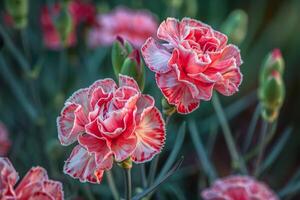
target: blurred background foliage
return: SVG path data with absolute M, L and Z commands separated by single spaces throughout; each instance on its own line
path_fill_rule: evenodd
M 64 101 L 71 93 L 79 88 L 86 87 L 97 79 L 109 77 L 114 78 L 110 57 L 110 47 L 101 47 L 94 49 L 89 49 L 85 44 L 84 29 L 78 29 L 78 43 L 75 47 L 58 51 L 47 50 L 43 45 L 40 24 L 40 9 L 42 5 L 55 3 L 55 0 L 30 0 L 29 13 L 29 26 L 21 32 L 4 26 L 3 22 L 4 2 L 0 1 L 1 21 L 1 26 L 17 50 L 7 41 L 1 51 L 0 58 L 0 120 L 8 126 L 13 144 L 8 157 L 22 176 L 31 166 L 41 165 L 47 169 L 50 177 L 63 181 L 66 199 L 73 199 L 79 195 L 88 199 L 98 198 L 105 199 L 112 198 L 105 180 L 101 185 L 81 184 L 62 173 L 63 162 L 72 148 L 61 147 L 58 143 L 56 125 L 56 119 L 63 105 Z M 220 30 L 223 22 L 234 9 L 243 9 L 248 15 L 248 29 L 245 40 L 239 45 L 244 63 L 241 68 L 244 75 L 244 80 L 238 94 L 228 98 L 221 98 L 236 139 L 239 150 L 243 148 L 243 142 L 257 103 L 258 73 L 265 55 L 274 48 L 280 48 L 286 63 L 284 78 L 286 85 L 286 99 L 280 113 L 276 135 L 270 143 L 274 145 L 284 133 L 287 127 L 293 127 L 291 134 L 285 141 L 285 145 L 274 163 L 262 174 L 261 179 L 268 183 L 277 192 L 282 190 L 289 183 L 293 183 L 292 192 L 283 199 L 299 199 L 300 179 L 297 175 L 292 182 L 288 182 L 300 166 L 300 136 L 299 132 L 300 104 L 300 73 L 299 69 L 300 43 L 300 28 L 299 24 L 300 14 L 300 0 L 251 0 L 247 1 L 237 0 L 164 0 L 158 1 L 136 0 L 113 0 L 107 1 L 93 0 L 99 12 L 106 12 L 120 5 L 135 9 L 146 9 L 154 13 L 159 22 L 170 16 L 181 18 L 186 16 L 200 20 Z M 196 122 L 197 135 L 191 134 L 188 128 L 182 134 L 177 134 L 180 123 L 185 118 L 176 114 L 167 129 L 168 133 L 166 145 L 161 157 L 167 159 L 174 148 L 182 142 L 181 148 L 174 153 L 178 158 L 183 154 L 185 158 L 180 170 L 165 184 L 159 190 L 156 197 L 160 199 L 199 199 L 201 188 L 206 187 L 207 183 L 203 162 L 197 158 L 202 151 L 197 144 L 200 139 L 205 146 L 205 150 L 218 172 L 218 176 L 225 176 L 231 173 L 229 157 L 223 137 L 220 133 L 219 124 L 213 112 L 211 102 L 202 102 L 200 108 L 188 117 Z M 155 75 L 147 69 L 147 78 L 144 92 L 154 96 L 159 107 L 161 95 L 153 81 Z M 134 185 L 140 185 L 139 178 L 139 169 L 135 166 L 133 171 Z M 259 131 L 255 131 L 253 146 L 255 147 Z M 121 177 L 120 170 L 114 168 L 115 177 Z M 116 179 L 118 187 L 122 188 L 123 179 Z M 267 149 L 267 155 L 272 151 L 271 144 Z M 162 158 L 159 164 L 160 170 L 164 164 Z

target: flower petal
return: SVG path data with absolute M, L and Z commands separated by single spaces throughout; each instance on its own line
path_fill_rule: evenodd
M 177 46 L 180 41 L 180 23 L 177 19 L 173 18 L 167 18 L 166 20 L 161 23 L 157 31 L 157 37 L 162 40 L 166 41 L 170 43 L 174 46 Z
M 138 91 L 140 91 L 139 87 L 136 81 L 131 77 L 125 75 L 119 74 L 119 87 L 124 87 L 122 86 L 131 87 L 137 90 Z
M 79 145 L 77 145 L 73 150 L 70 156 L 65 163 L 64 168 L 64 173 L 65 173 L 76 179 L 78 179 L 82 182 L 99 183 L 101 182 L 103 175 L 104 171 L 99 169 L 95 161 L 95 158 L 93 154 L 91 154 L 85 149 Z
M 80 89 L 72 94 L 67 100 L 66 99 L 65 105 L 69 105 L 71 103 L 77 104 L 82 106 L 84 110 L 85 114 L 86 113 L 90 110 L 89 107 L 88 90 L 88 88 L 83 88 L 85 89 Z
M 142 53 L 143 56 L 146 64 L 149 68 L 151 70 L 154 72 L 159 73 L 165 73 L 169 71 L 170 69 L 169 65 L 168 67 L 168 62 L 171 56 L 171 53 L 167 51 L 164 47 L 155 42 L 156 41 L 152 38 L 148 38 L 147 40 L 141 49 Z
M 157 84 L 168 101 L 171 104 L 176 106 L 178 112 L 182 114 L 187 114 L 195 110 L 199 106 L 200 100 L 194 98 L 189 88 L 185 83 L 181 82 L 178 81 L 176 73 L 174 71 L 170 71 L 170 72 L 163 74 L 156 74 L 156 80 Z
M 146 110 L 150 109 L 154 107 L 155 101 L 153 97 L 149 95 L 146 95 L 142 94 L 138 100 L 136 104 L 137 108 L 136 117 L 136 123 L 139 123 L 142 113 Z
M 85 131 L 84 126 L 85 128 L 85 125 L 88 121 L 82 106 L 74 103 L 68 103 L 63 109 L 60 115 L 57 119 L 58 136 L 61 143 L 61 144 L 66 146 L 71 144 L 75 142 L 77 140 L 77 136 L 81 133 Z
M 58 200 L 62 200 L 64 199 L 64 195 L 62 185 L 61 183 L 57 181 L 47 180 L 48 181 L 44 181 L 43 186 L 43 191 L 52 197 L 53 199 Z
M 137 146 L 132 156 L 133 161 L 137 163 L 145 162 L 150 160 L 157 154 L 161 151 L 164 145 L 165 139 L 165 131 L 164 122 L 160 113 L 158 109 L 154 107 L 151 110 L 143 112 L 141 119 L 139 123 L 136 128 L 135 133 L 137 137 Z
M 137 139 L 135 135 L 133 134 L 128 137 L 125 137 L 127 138 L 121 136 L 116 139 L 112 141 L 110 147 L 113 153 L 114 153 L 114 157 L 117 162 L 120 162 L 131 156 L 134 151 L 136 147 Z
M 15 194 L 14 187 L 14 186 L 17 182 L 19 178 L 18 174 L 12 164 L 9 160 L 10 159 L 6 158 L 0 157 L 0 197 L 3 196 L 8 198 L 12 198 L 16 196 Z
M 234 57 L 236 62 L 236 66 L 239 67 L 243 62 L 240 55 L 240 50 L 234 45 L 230 44 L 228 45 L 224 48 L 224 49 L 222 53 L 222 55 L 220 59 L 221 61 L 229 59 L 233 57 Z
M 78 137 L 78 140 L 80 144 L 88 150 L 88 152 L 96 154 L 95 155 L 95 160 L 99 168 L 108 170 L 111 169 L 112 165 L 112 161 L 111 152 L 107 145 L 105 140 L 103 139 L 96 138 L 92 136 L 86 134 Z M 107 166 L 107 159 L 111 160 L 110 166 Z

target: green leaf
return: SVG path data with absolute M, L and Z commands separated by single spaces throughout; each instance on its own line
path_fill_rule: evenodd
M 174 147 L 171 153 L 168 158 L 168 159 L 162 169 L 158 177 L 158 179 L 165 175 L 165 174 L 171 167 L 175 161 L 180 150 L 184 141 L 185 136 L 186 132 L 186 122 L 183 122 L 180 127 L 178 132 L 177 135 L 175 142 Z
M 217 173 L 216 175 L 215 169 L 208 157 L 201 139 L 197 130 L 196 124 L 195 124 L 194 120 L 190 119 L 188 124 L 190 125 L 188 126 L 191 134 L 192 140 L 196 150 L 197 154 L 205 172 L 208 176 L 211 182 L 217 178 Z
M 143 193 L 138 194 L 131 199 L 133 200 L 139 200 L 156 190 L 158 186 L 164 182 L 171 176 L 176 172 L 181 165 L 183 160 L 183 157 L 180 158 L 182 159 L 179 159 L 168 173 L 163 177 L 155 181 L 154 184 L 147 189 L 142 192 Z

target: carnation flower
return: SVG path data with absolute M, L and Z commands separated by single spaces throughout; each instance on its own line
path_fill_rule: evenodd
M 77 41 L 76 34 L 76 27 L 81 23 L 85 23 L 93 26 L 96 22 L 96 11 L 95 7 L 91 4 L 85 3 L 80 0 L 73 0 L 68 5 L 68 12 L 70 13 L 72 20 L 71 28 L 72 30 L 67 37 L 66 44 L 67 47 L 71 47 L 75 45 Z M 41 19 L 41 23 L 43 35 L 43 39 L 46 47 L 50 49 L 57 50 L 62 48 L 62 42 L 61 37 L 58 31 L 55 26 L 53 18 L 58 17 L 61 10 L 61 5 L 57 3 L 50 7 L 46 6 L 42 7 Z
M 105 79 L 99 80 L 94 83 L 88 88 L 81 89 L 77 91 L 65 102 L 65 106 L 57 120 L 58 130 L 58 136 L 62 145 L 69 145 L 77 141 L 78 143 L 65 163 L 64 172 L 74 178 L 78 178 L 82 182 L 100 183 L 105 170 L 111 169 L 114 161 L 121 162 L 128 158 L 132 159 L 135 163 L 141 163 L 151 160 L 154 156 L 160 152 L 163 147 L 165 139 L 165 135 L 164 122 L 159 111 L 154 105 L 154 100 L 151 96 L 142 94 L 135 80 L 127 76 L 119 75 L 119 86 L 111 79 Z
M 146 11 L 136 11 L 128 9 L 123 7 L 120 7 L 107 14 L 100 14 L 97 18 L 98 26 L 94 27 L 90 32 L 88 38 L 90 47 L 93 47 L 101 45 L 111 45 L 118 35 L 133 44 L 136 48 L 141 47 L 148 37 L 155 35 L 158 25 L 153 15 Z
M 8 158 L 0 157 L 0 199 L 7 200 L 15 199 L 22 200 L 38 200 L 36 199 L 43 200 L 63 200 L 63 196 L 62 185 L 60 182 L 49 180 L 47 174 L 46 170 L 41 167 L 33 167 L 18 184 L 17 188 L 15 186 L 18 181 L 19 177 L 16 171 L 11 163 Z
M 11 142 L 8 136 L 8 132 L 5 126 L 0 121 L 0 156 L 4 156 L 7 155 L 8 151 L 9 151 L 11 144 Z
M 238 88 L 242 80 L 242 75 L 239 67 L 242 63 L 239 50 L 236 46 L 227 43 L 227 36 L 213 29 L 208 25 L 193 19 L 185 18 L 180 21 L 173 18 L 169 18 L 161 23 L 157 31 L 157 37 L 164 42 L 161 43 L 150 37 L 142 47 L 142 54 L 147 65 L 156 75 L 156 81 L 158 86 L 170 105 L 175 105 L 179 113 L 186 114 L 195 110 L 199 105 L 201 100 L 207 101 L 211 99 L 213 90 L 217 91 L 224 95 L 228 96 L 233 94 L 238 91 Z
M 205 200 L 280 200 L 269 187 L 263 183 L 260 182 L 251 177 L 245 176 L 230 176 L 223 179 L 218 180 L 214 183 L 212 187 L 205 189 L 202 193 L 202 198 Z

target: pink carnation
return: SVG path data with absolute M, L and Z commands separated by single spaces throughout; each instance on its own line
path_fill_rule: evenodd
M 62 186 L 60 182 L 54 181 L 48 179 L 47 173 L 44 168 L 38 167 L 33 167 L 18 184 L 17 188 L 15 186 L 19 178 L 19 177 L 16 171 L 9 160 L 6 158 L 0 157 L 0 200 L 10 200 L 14 199 L 21 200 L 63 200 L 63 195 Z
M 5 126 L 0 121 L 0 156 L 4 156 L 7 155 L 8 151 L 9 151 L 11 144 L 11 142 L 8 136 L 8 132 Z
M 205 189 L 202 193 L 202 198 L 205 200 L 280 200 L 269 187 L 263 183 L 259 182 L 252 177 L 244 176 L 230 176 L 223 179 L 216 181 L 211 188 Z
M 72 30 L 67 39 L 66 46 L 71 47 L 75 45 L 77 41 L 76 34 L 76 28 L 78 24 L 83 22 L 93 26 L 96 22 L 96 11 L 95 7 L 91 4 L 85 3 L 80 0 L 74 0 L 69 3 L 68 10 L 72 18 Z M 55 26 L 53 18 L 57 17 L 61 10 L 61 6 L 57 3 L 50 7 L 46 6 L 42 7 L 41 19 L 41 23 L 43 35 L 43 39 L 46 47 L 50 49 L 57 50 L 62 48 L 61 39 L 60 35 Z
M 233 94 L 238 91 L 238 88 L 242 80 L 242 75 L 239 67 L 242 63 L 239 50 L 236 46 L 227 43 L 227 36 L 219 32 L 214 30 L 208 25 L 196 20 L 185 18 L 180 21 L 173 18 L 169 18 L 160 24 L 157 33 L 157 37 L 165 43 L 160 43 L 152 38 L 148 38 L 142 49 L 142 54 L 147 65 L 152 71 L 156 73 L 156 81 L 158 86 L 169 103 L 176 106 L 179 113 L 186 114 L 195 110 L 199 105 L 201 100 L 210 100 L 214 89 L 224 95 L 228 96 Z
M 99 15 L 97 19 L 99 26 L 92 29 L 89 34 L 89 45 L 93 47 L 101 45 L 108 45 L 112 44 L 115 40 L 118 35 L 131 43 L 136 47 L 141 47 L 148 37 L 155 35 L 158 25 L 154 17 L 151 13 L 144 11 L 136 11 L 128 9 L 123 7 L 120 7 L 107 14 L 103 14 Z
M 119 86 L 111 79 L 105 79 L 99 80 L 94 83 L 88 88 L 81 89 L 77 91 L 65 102 L 65 106 L 57 120 L 58 130 L 58 136 L 62 145 L 69 145 L 78 140 L 78 143 L 65 163 L 64 172 L 74 178 L 78 178 L 82 182 L 100 183 L 105 170 L 111 169 L 113 161 L 120 162 L 130 157 L 136 163 L 145 162 L 152 159 L 155 155 L 159 153 L 163 147 L 165 139 L 165 135 L 164 122 L 159 111 L 154 105 L 154 100 L 151 96 L 142 94 L 135 80 L 127 76 L 119 75 Z

